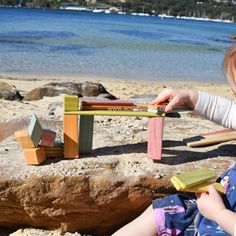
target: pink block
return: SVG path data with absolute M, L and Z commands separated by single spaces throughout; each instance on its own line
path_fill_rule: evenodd
M 57 133 L 51 130 L 43 130 L 43 133 L 40 140 L 39 145 L 42 146 L 49 147 L 53 147 L 55 143 L 56 134 Z
M 164 121 L 164 117 L 153 117 L 148 119 L 148 141 L 147 154 L 149 159 L 157 160 L 161 160 L 162 156 L 162 143 L 163 133 Z

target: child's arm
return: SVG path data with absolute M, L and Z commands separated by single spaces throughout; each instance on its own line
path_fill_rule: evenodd
M 194 90 L 180 89 L 164 89 L 159 95 L 152 103 L 153 104 L 161 104 L 168 101 L 169 102 L 167 105 L 165 109 L 165 112 L 171 112 L 173 108 L 184 105 L 194 109 L 198 100 L 198 92 Z
M 232 235 L 234 234 L 234 228 L 236 225 L 236 213 L 231 211 L 227 209 L 226 208 L 221 197 L 214 187 L 213 186 L 209 186 L 209 193 L 207 194 L 208 193 L 197 194 L 197 202 L 198 208 L 201 214 L 208 219 L 213 221 L 215 222 L 229 234 Z
M 230 128 L 236 129 L 236 105 L 233 101 L 226 99 L 225 98 L 202 92 L 199 92 L 199 98 L 195 107 L 195 111 L 201 115 L 225 127 Z
M 198 113 L 203 116 L 225 127 L 230 128 L 236 129 L 236 105 L 234 102 L 227 99 L 210 94 L 201 92 L 198 92 L 194 90 L 180 89 L 164 89 L 159 95 L 152 103 L 155 104 L 160 104 L 164 102 L 169 102 L 165 109 L 165 112 L 170 112 L 174 108 L 180 105 L 185 105 L 193 109 Z

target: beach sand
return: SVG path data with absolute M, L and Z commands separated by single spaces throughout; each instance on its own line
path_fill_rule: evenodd
M 99 82 L 106 88 L 108 92 L 121 99 L 128 99 L 135 96 L 148 95 L 156 96 L 165 88 L 171 87 L 185 89 L 183 88 L 194 89 L 211 93 L 231 99 L 235 98 L 227 83 L 223 84 L 217 84 L 213 83 L 209 84 L 196 82 L 176 81 L 165 81 L 160 79 L 160 81 L 141 81 L 124 79 L 104 78 L 63 77 L 51 76 L 32 76 L 32 75 L 0 74 L 0 82 L 6 82 L 15 86 L 23 96 L 32 89 L 53 81 L 62 82 L 77 82 L 88 81 Z M 0 114 L 0 152 L 4 158 L 4 167 L 8 166 L 7 163 L 14 159 L 16 155 L 14 151 L 17 146 L 14 140 L 13 132 L 26 126 L 28 121 L 33 113 L 37 114 L 40 120 L 44 120 L 46 124 L 50 125 L 57 121 L 58 134 L 58 138 L 62 138 L 62 132 L 58 126 L 62 129 L 63 111 L 62 105 L 63 95 L 55 97 L 46 97 L 37 101 L 24 102 L 0 100 L 1 113 Z M 145 130 L 146 121 L 140 120 L 122 118 L 125 124 L 122 130 L 117 131 L 120 124 L 119 118 L 113 117 L 112 120 L 113 124 L 106 118 L 98 118 L 97 122 L 104 126 L 101 127 L 102 138 L 97 134 L 94 138 L 94 148 L 104 147 L 127 142 L 127 140 L 132 143 L 143 142 L 146 140 L 147 129 Z M 219 125 L 213 123 L 200 117 L 191 115 L 183 115 L 181 119 L 167 119 L 165 126 L 164 140 L 182 140 L 185 138 L 212 131 L 222 129 Z M 194 151 L 199 159 L 199 162 L 195 162 L 195 166 L 202 166 L 209 165 L 211 160 L 204 160 L 200 154 L 203 152 L 211 153 L 214 160 L 214 167 L 219 171 L 223 170 L 234 161 L 230 155 L 223 159 L 226 165 L 222 166 L 223 157 L 218 157 L 213 150 L 214 146 L 208 148 L 198 149 Z M 129 160 L 129 158 L 140 160 L 140 164 L 149 170 L 158 168 L 145 160 L 145 153 L 123 153 L 118 157 L 120 162 Z M 192 168 L 192 162 L 185 163 L 175 166 L 168 166 L 171 168 L 166 171 L 166 163 L 159 164 L 158 169 L 159 173 L 165 172 L 165 175 L 174 170 L 176 172 L 180 168 Z M 21 162 L 15 162 L 19 164 L 18 168 L 11 178 L 28 178 L 32 173 L 27 169 L 23 169 Z M 182 146 L 178 147 L 169 147 L 169 150 L 179 152 L 181 148 L 184 149 L 183 158 L 188 158 L 190 151 L 185 147 Z M 130 134 L 129 127 L 133 127 L 138 132 L 131 134 L 132 138 L 127 138 L 127 134 Z M 48 166 L 38 167 L 39 174 L 43 175 Z M 9 170 L 3 168 L 2 176 L 7 177 Z M 111 137 L 114 132 L 119 134 L 120 137 Z M 73 160 L 65 165 L 72 165 L 77 160 Z M 53 106 L 53 116 L 49 111 Z M 56 174 L 49 169 L 49 173 Z M 15 146 L 12 152 L 11 145 Z M 107 161 L 106 156 L 101 157 Z M 145 124 L 140 128 L 140 124 Z M 22 154 L 17 151 L 17 155 Z M 10 151 L 5 152 L 6 148 Z M 62 164 L 57 163 L 58 167 Z M 20 233 L 16 235 L 25 235 Z M 109 129 L 105 128 L 109 125 Z

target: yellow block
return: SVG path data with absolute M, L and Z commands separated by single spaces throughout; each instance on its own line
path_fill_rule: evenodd
M 210 169 L 206 168 L 202 168 L 202 169 L 189 172 L 174 176 L 170 179 L 173 184 L 177 190 L 183 190 L 199 184 L 213 179 L 217 177 L 216 176 Z
M 212 181 L 208 182 L 205 182 L 195 186 L 188 188 L 184 189 L 183 191 L 187 192 L 191 192 L 198 193 L 208 192 L 208 189 L 210 185 L 213 185 L 219 193 L 224 194 L 225 194 L 225 190 L 221 184 L 216 182 L 211 182 Z
M 147 117 L 156 117 L 165 116 L 165 113 L 159 114 L 154 113 L 150 112 L 136 111 L 116 111 L 98 110 L 90 110 L 88 111 L 65 111 L 64 114 L 67 115 L 90 115 L 95 116 L 93 115 L 108 116 L 130 116 Z
M 78 111 L 79 109 L 79 100 L 78 96 L 64 96 L 64 112 L 74 111 Z

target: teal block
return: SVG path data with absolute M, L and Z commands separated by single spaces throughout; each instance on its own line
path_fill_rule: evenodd
M 28 127 L 28 131 L 29 135 L 33 142 L 36 147 L 38 147 L 41 137 L 43 133 L 43 129 L 35 114 L 33 114 Z
M 93 137 L 94 117 L 95 116 L 79 116 L 79 152 L 80 154 L 84 154 L 91 153 L 92 149 Z

